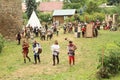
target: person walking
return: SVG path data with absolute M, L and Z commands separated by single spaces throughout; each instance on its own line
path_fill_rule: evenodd
M 48 26 L 46 22 L 45 27 L 46 32 L 48 30 Z
M 22 50 L 24 61 L 25 64 L 26 62 L 26 57 L 29 61 L 30 63 L 31 61 L 31 60 L 29 56 L 28 57 L 29 49 L 29 45 L 24 39 L 23 41 L 22 48 L 23 52 Z
M 57 64 L 59 64 L 59 51 L 60 47 L 57 40 L 56 39 L 54 43 L 51 47 L 53 59 L 53 65 L 54 67 L 56 63 L 55 62 L 55 57 L 57 60 Z
M 86 31 L 86 26 L 84 24 L 81 29 L 82 33 L 82 36 L 84 39 Z
M 75 63 L 75 56 L 74 58 L 75 54 L 75 50 L 77 49 L 76 45 L 74 45 L 72 41 L 69 41 L 69 45 L 67 46 L 69 59 L 69 63 L 70 67 L 73 62 L 73 66 Z
M 32 32 L 30 32 L 31 43 L 35 42 L 34 41 L 34 33 Z
M 62 33 L 66 34 L 67 29 L 67 25 L 65 24 L 64 23 L 63 28 L 64 32 Z
M 36 41 L 34 41 L 33 46 L 34 59 L 35 63 L 34 61 L 34 64 L 37 64 L 37 60 L 40 64 L 40 53 L 42 52 L 42 48 L 38 42 Z
M 98 35 L 98 29 L 96 23 L 94 23 L 93 26 L 93 33 L 94 37 L 97 37 Z
M 18 45 L 20 45 L 21 39 L 21 35 L 19 31 L 16 36 L 16 40 L 18 41 Z
M 51 40 L 53 36 L 53 31 L 50 29 L 48 29 L 47 32 L 47 41 L 48 39 Z
M 43 27 L 40 34 L 42 35 L 40 35 L 41 39 L 41 40 L 45 40 L 46 38 L 46 31 L 44 27 Z

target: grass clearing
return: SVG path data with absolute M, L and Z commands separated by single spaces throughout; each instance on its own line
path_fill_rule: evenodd
M 36 65 L 33 64 L 33 57 L 32 48 L 30 43 L 30 51 L 29 56 L 31 57 L 32 61 L 32 62 L 28 62 L 28 60 L 26 64 L 23 63 L 23 59 L 21 51 L 21 45 L 17 45 L 17 43 L 16 41 L 12 42 L 8 41 L 5 42 L 5 46 L 1 54 L 0 55 L 0 80 L 97 80 L 95 76 L 97 69 L 98 62 L 99 58 L 99 54 L 101 54 L 103 49 L 106 44 L 115 41 L 119 41 L 120 39 L 120 32 L 114 32 L 100 30 L 102 31 L 99 31 L 99 36 L 96 38 L 76 38 L 75 39 L 74 34 L 63 34 L 61 31 L 60 34 L 58 37 L 55 34 L 53 40 L 49 41 L 42 41 L 38 38 L 36 38 L 41 44 L 43 48 L 43 51 L 41 55 L 41 63 Z M 63 39 L 66 38 L 66 37 L 73 41 L 77 46 L 78 49 L 76 50 L 75 61 L 76 61 L 75 66 L 71 66 L 71 68 L 68 64 L 68 58 L 66 46 L 68 45 L 68 42 Z M 55 66 L 52 66 L 52 54 L 50 48 L 51 45 L 53 44 L 54 40 L 58 40 L 60 47 L 60 64 Z M 119 75 L 115 76 L 110 79 L 104 79 L 107 80 L 119 80 Z

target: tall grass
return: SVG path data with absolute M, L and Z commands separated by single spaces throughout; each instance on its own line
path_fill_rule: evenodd
M 41 55 L 41 63 L 36 65 L 33 64 L 34 60 L 33 59 L 32 47 L 31 45 L 33 44 L 30 44 L 30 51 L 29 56 L 30 56 L 32 60 L 31 64 L 30 62 L 27 62 L 25 65 L 23 62 L 23 57 L 21 51 L 21 45 L 17 45 L 17 42 L 15 41 L 12 42 L 8 41 L 5 42 L 5 46 L 2 52 L 2 54 L 0 54 L 0 80 L 97 80 L 96 75 L 98 62 L 99 58 L 98 54 L 102 54 L 102 50 L 104 49 L 104 45 L 105 45 L 108 43 L 115 41 L 120 40 L 120 32 L 101 31 L 99 31 L 99 36 L 96 38 L 76 38 L 75 39 L 74 34 L 63 34 L 61 29 L 59 36 L 54 35 L 54 38 L 50 41 L 42 41 L 38 38 L 35 39 L 42 44 L 43 51 Z M 66 38 L 66 37 L 73 41 L 77 46 L 78 49 L 76 50 L 75 61 L 76 61 L 75 65 L 70 67 L 68 63 L 68 59 L 67 50 L 66 48 L 68 44 L 68 42 L 63 39 Z M 58 40 L 60 47 L 60 64 L 55 66 L 52 66 L 52 54 L 50 48 L 51 45 L 53 44 L 54 40 Z M 119 74 L 118 76 L 112 77 L 111 80 L 119 80 Z

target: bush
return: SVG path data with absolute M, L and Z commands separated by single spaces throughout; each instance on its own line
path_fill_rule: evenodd
M 65 19 L 65 23 L 70 22 L 72 22 L 76 21 L 75 16 L 76 15 L 74 15 L 70 17 L 66 17 Z M 77 18 L 77 15 L 76 16 Z
M 39 18 L 41 22 L 51 22 L 52 16 L 50 13 L 39 13 L 38 15 L 38 19 Z
M 99 67 L 98 65 L 99 71 L 97 73 L 98 77 L 101 78 L 109 78 L 109 77 L 114 75 L 118 73 L 119 71 L 120 73 L 120 42 L 116 42 L 108 44 L 105 50 L 104 58 L 103 60 L 103 56 L 100 56 L 100 58 L 99 63 L 100 61 Z
M 89 22 L 92 21 L 96 21 L 98 18 L 101 22 L 102 21 L 105 19 L 105 15 L 102 13 L 94 12 L 96 13 L 90 14 L 86 13 L 83 15 L 79 15 L 80 20 L 83 21 Z
M 1 34 L 0 36 L 0 54 L 2 51 L 2 49 L 4 45 L 4 40 Z

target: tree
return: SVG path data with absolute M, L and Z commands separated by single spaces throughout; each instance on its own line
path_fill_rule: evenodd
M 63 9 L 79 9 L 81 6 L 81 4 L 79 3 L 66 3 L 63 7 Z
M 86 9 L 87 13 L 88 13 L 91 14 L 89 13 L 95 12 L 99 12 L 100 9 L 99 8 L 97 4 L 97 3 L 90 1 L 88 5 L 87 6 L 87 11 Z
M 86 0 L 64 0 L 64 4 L 63 8 L 66 9 L 79 9 L 86 4 Z
M 81 1 L 82 0 L 68 0 L 72 3 L 77 3 Z M 84 1 L 85 0 L 83 0 L 83 1 Z
M 104 4 L 102 3 L 107 3 L 107 0 L 90 0 L 87 2 L 91 2 L 91 1 L 99 5 Z
M 33 11 L 33 9 L 36 13 L 37 5 L 36 0 L 26 0 L 26 4 L 27 10 L 26 11 L 28 19 L 29 19 Z
M 85 5 L 87 1 L 88 0 L 68 0 L 72 3 L 81 3 L 81 5 Z
M 39 21 L 43 22 L 47 22 L 51 21 L 52 17 L 53 16 L 49 13 L 39 13 L 38 16 L 38 18 L 42 19 Z

